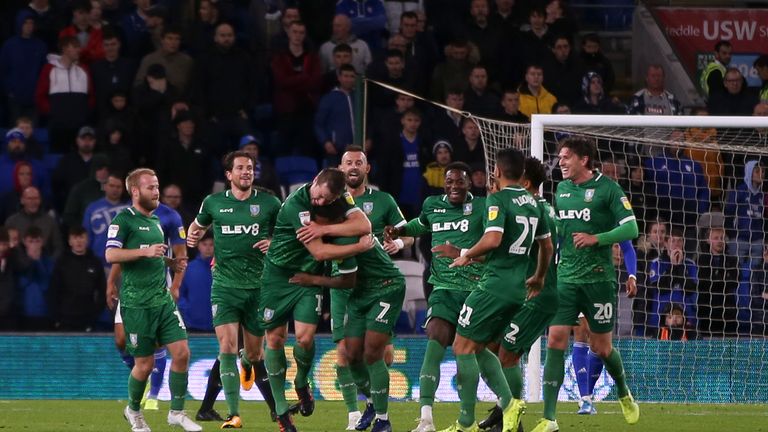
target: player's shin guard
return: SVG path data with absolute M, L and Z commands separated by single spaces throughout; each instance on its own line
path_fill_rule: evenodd
M 230 416 L 231 415 L 239 415 L 239 406 L 240 388 L 239 373 L 236 362 L 237 354 L 231 353 L 219 353 L 220 367 L 220 374 L 223 388 Z
M 349 365 L 352 376 L 356 386 L 357 386 L 359 392 L 367 398 L 371 398 L 370 385 L 370 380 L 369 371 L 365 363 L 361 361 L 362 362 L 352 363 Z
M 479 381 L 479 367 L 475 354 L 456 355 L 457 363 L 457 383 L 459 396 L 461 401 L 460 406 L 459 424 L 463 426 L 473 425 L 475 422 L 475 410 L 477 394 L 477 389 Z
M 305 349 L 297 344 L 294 348 L 294 359 L 296 363 L 297 371 L 294 383 L 295 388 L 303 388 L 307 387 L 309 383 L 308 378 L 312 367 L 315 354 L 315 345 L 314 341 L 309 349 Z
M 440 345 L 440 343 L 434 340 L 428 340 L 419 378 L 420 390 L 420 406 L 432 406 L 434 402 L 434 397 L 440 381 L 440 365 L 444 357 L 446 349 Z
M 521 368 L 519 364 L 512 367 L 503 368 L 503 372 L 510 389 L 513 398 L 518 399 L 522 399 L 523 382 L 523 378 Z
M 171 396 L 170 407 L 170 411 L 179 411 L 184 409 L 185 400 L 187 392 L 188 382 L 188 372 L 174 372 L 172 369 L 169 374 L 169 387 Z
M 499 398 L 501 407 L 506 407 L 511 402 L 512 396 L 510 389 L 502 370 L 499 358 L 487 349 L 484 349 L 476 354 L 476 360 L 480 371 L 489 387 Z
M 140 381 L 136 379 L 129 373 L 128 386 L 128 405 L 132 411 L 140 411 L 140 405 L 146 386 L 147 381 Z
M 573 342 L 572 361 L 580 395 L 582 397 L 590 395 L 591 393 L 589 389 L 589 381 L 588 350 L 588 344 L 584 342 Z
M 261 393 L 271 412 L 275 412 L 275 400 L 272 393 L 268 374 L 265 367 L 265 360 L 257 360 L 253 365 L 256 375 L 256 379 L 255 383 L 260 392 Z
M 629 395 L 629 389 L 626 383 L 625 373 L 621 356 L 618 350 L 614 348 L 609 356 L 603 360 L 606 370 L 615 381 L 618 395 L 620 398 Z
M 269 379 L 270 385 L 275 402 L 275 411 L 279 416 L 284 414 L 288 411 L 288 406 L 285 395 L 285 388 L 287 361 L 284 348 L 276 349 L 265 348 L 265 364 Z
M 548 348 L 547 350 L 543 380 L 544 413 L 542 417 L 554 421 L 556 418 L 556 407 L 558 394 L 564 378 L 564 351 L 556 349 Z
M 347 366 L 342 366 L 336 365 L 336 373 L 339 389 L 342 394 L 346 407 L 349 413 L 359 411 L 357 404 L 357 389 L 349 367 Z
M 154 354 L 154 367 L 150 376 L 150 389 L 147 398 L 156 399 L 162 386 L 167 362 L 167 350 L 164 348 L 158 348 Z
M 207 411 L 213 409 L 214 404 L 222 388 L 220 372 L 220 360 L 217 358 L 212 367 L 208 378 L 206 390 L 200 409 L 202 411 Z
M 388 369 L 383 359 L 368 366 L 371 383 L 371 395 L 376 413 L 378 415 L 387 413 L 388 408 L 389 388 L 390 379 Z
M 592 395 L 594 392 L 595 385 L 601 374 L 604 366 L 602 359 L 589 349 L 587 361 L 589 373 L 588 391 L 587 395 Z

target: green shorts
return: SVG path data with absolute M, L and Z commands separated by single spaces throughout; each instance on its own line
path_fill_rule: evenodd
M 126 352 L 136 357 L 144 357 L 153 355 L 158 346 L 163 346 L 181 340 L 187 340 L 187 334 L 184 322 L 173 301 L 168 301 L 165 305 L 149 308 L 128 308 L 121 306 L 121 312 L 126 338 Z
M 515 315 L 512 320 L 506 328 L 501 340 L 501 344 L 504 349 L 509 352 L 516 353 L 521 355 L 527 353 L 530 348 L 543 333 L 550 323 L 556 312 L 553 310 L 543 310 L 530 302 L 526 302 L 520 310 Z
M 350 296 L 353 290 L 351 289 L 331 289 L 330 292 L 331 299 L 330 303 L 331 321 L 331 326 L 333 342 L 336 343 L 344 339 L 344 331 L 347 320 L 347 307 Z
M 468 296 L 463 306 L 457 321 L 457 333 L 466 338 L 478 343 L 488 343 L 496 340 L 505 329 L 507 325 L 522 306 L 522 304 L 507 300 L 492 294 L 482 288 L 474 291 Z
M 213 321 L 214 327 L 226 324 L 237 323 L 241 324 L 246 331 L 255 336 L 264 336 L 264 331 L 260 324 L 258 312 L 259 308 L 260 289 L 243 289 L 219 287 L 213 287 L 211 298 Z
M 311 324 L 317 324 L 322 312 L 322 289 L 318 287 L 304 287 L 287 282 L 297 271 L 282 269 L 266 261 L 263 274 L 258 316 L 260 320 L 260 325 L 265 331 L 285 325 L 293 317 L 294 321 Z
M 617 282 L 605 282 L 578 284 L 558 281 L 559 308 L 550 325 L 557 325 L 574 326 L 579 325 L 578 315 L 583 312 L 588 322 L 590 331 L 594 333 L 610 333 L 614 328 L 617 299 Z
M 431 318 L 440 318 L 455 326 L 458 320 L 459 314 L 466 299 L 472 291 L 455 290 L 436 287 L 429 296 L 428 304 L 427 317 L 424 324 L 425 329 Z
M 353 292 L 347 306 L 347 321 L 344 333 L 345 337 L 363 337 L 367 331 L 374 331 L 380 333 L 392 334 L 394 328 L 401 311 L 405 295 L 405 284 L 404 279 L 394 279 L 391 286 L 387 286 L 385 292 L 376 296 L 366 295 L 357 295 Z

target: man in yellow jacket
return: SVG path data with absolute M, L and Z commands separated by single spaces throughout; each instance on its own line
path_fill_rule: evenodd
M 541 85 L 544 78 L 542 66 L 536 65 L 531 65 L 527 67 L 525 77 L 525 83 L 521 84 L 519 88 L 520 100 L 520 106 L 519 111 L 530 118 L 532 114 L 550 114 L 552 111 L 552 106 L 557 102 L 557 98 Z

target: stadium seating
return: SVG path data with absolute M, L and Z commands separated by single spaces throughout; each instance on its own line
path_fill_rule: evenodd
M 301 185 L 312 180 L 319 170 L 315 159 L 301 156 L 289 156 L 287 157 L 279 157 L 275 159 L 275 168 L 282 187 L 283 187 L 286 194 L 291 193 Z

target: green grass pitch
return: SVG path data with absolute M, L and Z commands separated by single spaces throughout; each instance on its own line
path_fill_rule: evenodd
M 638 425 L 630 426 L 625 424 L 617 403 L 597 403 L 599 414 L 594 416 L 576 416 L 576 403 L 560 403 L 558 422 L 562 432 L 654 432 L 659 431 L 690 432 L 748 431 L 753 432 L 768 431 L 768 405 L 740 405 L 730 404 L 714 405 L 692 404 L 641 404 L 641 417 Z M 38 400 L 0 401 L 0 431 L 16 431 L 55 432 L 74 431 L 125 432 L 131 430 L 121 414 L 126 401 Z M 307 419 L 297 415 L 295 422 L 299 432 L 332 432 L 345 430 L 347 416 L 343 402 L 317 402 L 315 414 Z M 263 402 L 241 402 L 241 414 L 245 430 L 254 431 L 277 432 L 277 426 L 270 422 Z M 409 432 L 415 425 L 414 419 L 418 416 L 419 408 L 416 402 L 392 402 L 389 407 L 394 432 Z M 434 417 L 438 428 L 448 427 L 455 419 L 458 412 L 458 403 L 436 403 Z M 160 410 L 147 412 L 146 418 L 153 431 L 180 431 L 165 424 L 168 402 L 160 402 Z M 522 420 L 526 431 L 531 430 L 541 415 L 542 404 L 530 404 Z M 204 431 L 219 430 L 219 422 L 204 422 Z M 199 406 L 200 401 L 189 401 L 186 410 L 193 415 Z M 478 404 L 477 415 L 481 420 L 490 404 Z M 222 415 L 227 411 L 224 402 L 217 402 L 216 407 Z

